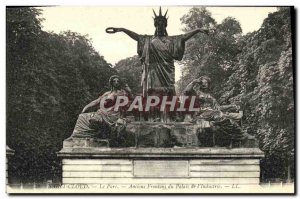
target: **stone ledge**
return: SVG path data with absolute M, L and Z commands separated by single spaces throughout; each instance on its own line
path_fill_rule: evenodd
M 182 158 L 180 159 L 187 158 L 264 158 L 264 153 L 258 148 L 236 148 L 232 149 L 224 148 L 218 148 L 213 148 L 63 148 L 58 154 L 59 157 L 68 158 L 105 158 Z
M 109 147 L 109 141 L 105 139 L 89 138 L 72 138 L 72 137 L 63 141 L 63 147 L 66 148 L 80 148 L 97 147 Z

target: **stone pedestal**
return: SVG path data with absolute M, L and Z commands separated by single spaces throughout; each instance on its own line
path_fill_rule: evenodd
M 131 186 L 151 186 L 159 186 L 164 184 L 169 186 L 173 184 L 185 184 L 189 185 L 193 184 L 197 185 L 201 184 L 230 185 L 235 184 L 244 185 L 248 184 L 257 185 L 260 183 L 260 159 L 265 155 L 257 148 L 236 148 L 232 149 L 222 148 L 103 148 L 95 147 L 77 148 L 72 147 L 68 148 L 63 148 L 57 155 L 62 158 L 63 185 L 72 184 L 86 184 L 100 186 L 99 191 L 100 192 L 101 185 L 115 186 L 123 189 L 115 190 L 115 192 L 128 192 Z

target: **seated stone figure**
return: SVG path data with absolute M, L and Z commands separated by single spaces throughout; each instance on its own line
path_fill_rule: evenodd
M 118 96 L 128 96 L 130 99 L 131 91 L 127 84 L 124 89 L 121 89 L 120 79 L 117 75 L 113 75 L 109 80 L 109 85 L 110 83 L 111 90 L 105 93 L 97 99 L 93 101 L 84 107 L 81 113 L 78 118 L 74 129 L 71 138 L 107 138 L 111 132 L 113 128 L 119 129 L 118 124 L 120 126 L 125 123 L 125 121 L 120 110 L 114 110 L 115 101 Z M 98 105 L 99 109 L 95 112 L 86 113 L 89 109 L 93 107 L 97 107 Z M 105 109 L 100 107 L 100 102 L 102 98 L 106 99 L 104 105 Z
M 201 76 L 200 78 L 194 80 L 188 85 L 184 91 L 184 94 L 188 96 L 197 96 L 196 103 L 199 107 L 200 111 L 193 114 L 191 118 L 191 122 L 206 122 L 207 125 L 202 126 L 202 128 L 211 130 L 216 138 L 216 142 L 211 145 L 222 145 L 228 139 L 230 143 L 233 140 L 244 140 L 250 138 L 251 136 L 247 134 L 242 132 L 241 128 L 237 121 L 241 119 L 241 114 L 229 113 L 233 111 L 231 110 L 237 111 L 239 107 L 235 105 L 220 106 L 216 100 L 211 94 L 210 91 L 211 81 L 209 77 L 205 76 Z M 215 142 L 215 139 L 212 141 Z

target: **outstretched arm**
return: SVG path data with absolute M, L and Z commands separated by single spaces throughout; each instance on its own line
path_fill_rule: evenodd
M 106 32 L 109 33 L 123 32 L 127 34 L 128 36 L 137 41 L 138 41 L 139 37 L 139 34 L 136 33 L 127 29 L 123 28 L 116 28 L 110 27 L 106 29 Z
M 100 96 L 99 98 L 91 102 L 83 108 L 82 113 L 84 113 L 90 108 L 97 106 L 100 102 L 100 98 L 101 100 Z
M 209 31 L 206 29 L 202 29 L 198 28 L 198 29 L 193 30 L 183 35 L 183 40 L 184 42 L 188 40 L 196 34 L 200 32 L 203 33 L 207 34 L 208 36 Z

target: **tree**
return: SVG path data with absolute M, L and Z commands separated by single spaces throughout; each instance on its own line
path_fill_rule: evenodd
M 186 51 L 183 61 L 184 68 L 183 69 L 183 78 L 178 83 L 180 92 L 193 79 L 198 77 L 201 75 L 209 75 L 214 83 L 213 91 L 218 98 L 220 95 L 220 91 L 224 82 L 228 77 L 233 67 L 237 61 L 237 55 L 240 51 L 240 47 L 238 44 L 239 38 L 240 40 L 242 30 L 238 21 L 231 17 L 224 19 L 221 24 L 217 24 L 211 16 L 211 13 L 204 7 L 199 8 L 192 8 L 189 13 L 180 19 L 185 26 L 184 30 L 187 31 L 197 28 L 207 28 L 211 31 L 209 35 L 199 34 L 190 40 L 192 41 L 187 42 Z
M 204 27 L 216 30 L 208 36 L 198 34 L 186 47 L 186 52 L 183 63 L 184 65 L 182 78 L 177 82 L 180 89 L 181 90 L 193 79 L 201 75 L 207 75 L 211 77 L 213 86 L 213 92 L 221 104 L 225 104 L 234 103 L 240 105 L 244 112 L 243 125 L 242 127 L 244 131 L 257 137 L 259 141 L 261 149 L 265 152 L 266 156 L 262 163 L 264 178 L 270 178 L 279 177 L 285 179 L 289 176 L 290 172 L 294 165 L 294 106 L 292 53 L 291 36 L 291 17 L 290 8 L 286 8 L 282 7 L 276 12 L 270 14 L 264 21 L 260 29 L 242 36 L 242 32 L 239 22 L 230 17 L 223 20 L 221 24 L 217 24 L 208 11 L 204 8 L 194 8 L 186 15 L 181 19 L 186 31 L 196 28 Z
M 135 56 L 120 60 L 115 66 L 114 69 L 116 69 L 120 75 L 124 82 L 125 81 L 126 81 L 131 89 L 132 89 L 133 93 L 140 94 L 142 93 L 141 88 L 141 83 L 142 69 L 142 65 L 137 55 Z
M 232 102 L 237 101 L 241 103 L 245 118 L 243 122 L 243 127 L 245 131 L 258 137 L 261 149 L 266 153 L 266 157 L 263 162 L 262 166 L 264 168 L 264 177 L 268 178 L 276 176 L 282 178 L 287 178 L 288 171 L 293 164 L 294 138 L 294 114 L 293 81 L 292 51 L 291 42 L 291 14 L 289 8 L 280 8 L 277 12 L 269 14 L 268 18 L 265 19 L 260 29 L 252 33 L 247 34 L 240 39 L 241 53 L 237 54 L 239 62 L 233 67 L 232 73 L 224 85 L 223 92 L 221 99 L 225 102 Z M 287 171 L 286 173 L 281 171 Z M 273 167 L 273 169 L 268 168 Z
M 89 39 L 85 36 L 70 31 L 59 34 L 44 32 L 41 28 L 41 10 L 27 7 L 7 7 L 7 13 L 7 134 L 7 144 L 16 151 L 12 171 L 18 181 L 27 182 L 44 182 L 50 179 L 55 180 L 60 180 L 60 162 L 56 154 L 62 147 L 63 140 L 70 136 L 78 116 L 84 105 L 93 100 L 108 89 L 108 78 L 116 72 L 93 48 Z

